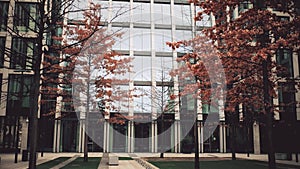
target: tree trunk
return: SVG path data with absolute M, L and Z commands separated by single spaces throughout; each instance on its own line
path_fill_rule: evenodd
M 269 83 L 268 66 L 270 63 L 270 57 L 269 55 L 267 59 L 263 61 L 263 75 L 264 93 L 264 100 L 266 117 L 267 140 L 268 138 L 268 159 L 269 169 L 276 169 L 275 153 L 273 145 L 273 120 L 274 116 L 271 107 L 271 98 L 269 92 Z
M 195 164 L 194 169 L 199 169 L 199 149 L 198 134 L 198 130 L 197 126 L 198 128 L 197 121 L 197 115 L 195 120 L 194 127 L 194 139 L 195 155 Z
M 45 4 L 42 0 L 39 4 L 40 19 L 39 20 L 40 24 L 38 24 L 39 26 L 39 30 L 37 38 L 36 44 L 37 55 L 35 59 L 35 63 L 33 65 L 33 74 L 34 72 L 30 95 L 31 99 L 30 100 L 31 105 L 30 112 L 30 124 L 31 122 L 30 129 L 30 144 L 29 142 L 30 148 L 29 165 L 29 169 L 36 169 L 36 164 L 37 156 L 36 152 L 37 148 L 38 124 L 39 99 L 40 92 L 41 70 L 41 68 L 40 70 L 43 53 L 43 40 L 45 29 L 44 24 L 44 20 L 43 20 L 45 13 L 44 8 Z
M 235 138 L 236 136 L 235 125 L 231 125 L 231 132 L 232 130 L 231 135 L 231 148 L 232 160 L 236 160 L 236 153 L 235 144 L 236 146 Z

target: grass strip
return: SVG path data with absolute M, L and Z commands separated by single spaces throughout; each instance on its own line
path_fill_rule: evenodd
M 268 164 L 265 162 L 257 161 L 253 160 L 234 160 L 236 161 L 228 160 L 221 160 L 219 161 L 201 161 L 200 164 L 200 168 L 213 169 L 268 169 Z M 194 162 L 192 161 L 148 161 L 161 169 L 193 169 L 194 167 Z M 300 166 L 296 166 L 280 164 L 277 164 L 277 168 L 280 169 L 300 169 Z
M 98 166 L 100 162 L 101 158 L 99 157 L 90 157 L 88 158 L 88 162 L 84 162 L 84 158 L 83 157 L 79 157 L 81 158 L 78 158 L 70 163 L 64 167 L 61 168 L 64 169 L 97 169 Z
M 37 165 L 37 169 L 48 169 L 57 165 L 71 158 L 72 157 L 59 157 L 57 158 L 56 158 L 53 160 L 48 161 L 44 163 Z
M 130 157 L 119 157 L 119 160 L 134 160 Z

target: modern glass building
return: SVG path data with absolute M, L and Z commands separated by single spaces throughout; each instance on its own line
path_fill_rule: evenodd
M 228 116 L 221 107 L 201 104 L 201 100 L 196 100 L 190 95 L 173 100 L 169 98 L 171 94 L 177 94 L 181 89 L 178 79 L 169 75 L 169 70 L 179 67 L 176 59 L 189 51 L 184 49 L 173 50 L 165 43 L 182 40 L 189 40 L 204 27 L 209 27 L 214 24 L 214 16 L 205 16 L 203 22 L 195 22 L 193 18 L 200 9 L 184 0 L 110 0 L 106 1 L 93 1 L 102 5 L 103 9 L 101 13 L 103 22 L 110 32 L 123 32 L 122 37 L 113 45 L 113 49 L 124 56 L 133 58 L 133 73 L 128 74 L 130 82 L 126 88 L 131 89 L 137 89 L 135 94 L 141 96 L 128 100 L 127 104 L 119 103 L 119 110 L 111 112 L 103 118 L 108 119 L 121 115 L 135 117 L 134 120 L 125 119 L 124 124 L 112 124 L 102 118 L 102 114 L 96 111 L 89 113 L 89 123 L 91 127 L 87 129 L 90 137 L 88 143 L 89 151 L 126 152 L 156 152 L 167 151 L 176 153 L 185 152 L 193 152 L 194 136 L 192 126 L 195 109 L 198 113 L 197 120 L 199 147 L 199 152 L 218 152 L 223 153 L 231 151 L 231 131 L 228 125 Z M 0 23 L 0 74 L 1 81 L 0 134 L 0 150 L 14 151 L 15 147 L 27 150 L 29 105 L 30 69 L 32 67 L 29 56 L 26 60 L 16 57 L 20 55 L 34 56 L 34 37 L 27 28 L 35 29 L 35 26 L 21 10 L 26 9 L 34 13 L 37 7 L 33 1 L 10 1 L 0 1 L 0 18 L 4 18 Z M 76 112 L 68 105 L 62 104 L 55 109 L 60 113 L 48 117 L 40 116 L 39 122 L 40 136 L 39 150 L 43 151 L 64 152 L 83 152 L 85 127 L 85 117 L 80 112 Z M 236 115 L 239 120 L 239 124 L 235 131 L 236 135 L 236 152 L 265 153 L 267 145 L 265 135 L 264 126 L 259 124 L 259 120 L 249 124 L 243 121 L 243 117 L 246 113 L 241 107 Z M 289 122 L 299 127 L 300 111 L 295 107 L 280 107 L 289 113 L 276 113 L 275 130 L 276 145 L 283 143 L 289 145 L 287 141 L 280 138 L 285 134 L 289 137 L 296 133 L 284 131 L 298 131 L 282 123 Z M 278 51 L 277 58 L 279 62 L 289 68 L 291 74 L 295 77 L 299 76 L 299 53 L 286 50 Z M 218 113 L 219 123 L 209 138 L 204 140 L 203 122 L 210 113 Z M 274 99 L 275 103 L 286 103 L 299 100 L 299 96 L 281 88 L 278 99 Z M 23 37 L 31 40 L 24 43 L 23 38 L 18 38 L 6 33 L 7 27 L 13 23 L 18 30 L 28 33 Z M 53 104 L 43 105 L 40 110 L 40 114 L 46 113 L 46 111 L 61 102 L 61 98 L 57 98 Z M 234 16 L 238 16 L 241 11 L 251 8 L 251 3 L 241 3 L 235 11 Z M 7 16 L 11 13 L 16 13 L 23 21 L 11 21 Z M 15 57 L 10 57 L 4 52 L 6 47 L 16 52 L 11 54 Z M 73 19 L 80 16 L 68 16 Z M 283 17 L 287 17 L 283 14 L 277 13 Z

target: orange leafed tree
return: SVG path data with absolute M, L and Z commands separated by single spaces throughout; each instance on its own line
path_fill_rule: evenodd
M 64 116 L 72 115 L 76 112 L 85 117 L 86 130 L 87 132 L 88 121 L 90 112 L 97 112 L 104 116 L 110 111 L 119 109 L 115 106 L 114 102 L 126 102 L 130 97 L 131 92 L 128 90 L 122 90 L 121 86 L 128 85 L 128 80 L 123 76 L 131 71 L 131 58 L 122 56 L 116 52 L 111 50 L 116 38 L 120 38 L 123 33 L 117 32 L 111 32 L 100 22 L 101 16 L 100 10 L 102 6 L 95 4 L 90 4 L 90 9 L 83 12 L 84 20 L 72 20 L 67 23 L 57 23 L 62 25 L 64 32 L 61 36 L 53 36 L 53 39 L 58 42 L 51 46 L 55 51 L 60 51 L 60 57 L 50 55 L 46 55 L 46 59 L 43 63 L 46 68 L 43 78 L 44 85 L 43 88 L 43 94 L 49 99 L 41 101 L 46 104 L 51 98 L 55 99 L 59 97 L 61 98 L 49 113 L 49 115 L 61 113 L 63 107 L 65 112 L 55 117 L 60 118 Z M 86 132 L 85 137 L 84 158 L 87 162 L 87 147 L 88 137 Z M 116 117 L 108 120 L 113 123 L 124 123 L 124 119 Z
M 277 104 L 273 102 L 273 98 L 278 98 L 278 94 L 282 94 L 284 85 L 290 93 L 295 93 L 298 89 L 299 83 L 295 76 L 299 72 L 293 73 L 293 67 L 286 62 L 292 63 L 293 59 L 292 55 L 299 52 L 299 29 L 300 21 L 299 14 L 300 3 L 296 0 L 264 0 L 266 1 L 254 0 L 242 1 L 238 0 L 216 1 L 206 1 L 192 0 L 189 2 L 193 3 L 201 9 L 195 18 L 196 21 L 201 21 L 206 15 L 213 16 L 212 27 L 203 30 L 201 35 L 205 34 L 207 38 L 211 40 L 224 69 L 226 77 L 226 105 L 225 110 L 229 116 L 237 113 L 240 105 L 249 113 L 244 119 L 252 117 L 257 118 L 256 113 L 266 117 L 262 122 L 268 127 L 269 155 L 269 168 L 275 168 L 275 162 L 274 151 L 272 143 L 272 123 L 274 116 L 274 112 L 279 111 L 283 115 L 297 106 L 297 102 L 292 99 L 288 102 Z M 198 61 L 191 65 L 190 60 L 198 57 L 201 61 L 201 54 L 193 51 L 182 58 L 193 75 L 200 79 L 196 86 L 203 91 L 205 81 L 210 81 L 205 73 L 209 67 L 201 65 Z M 195 38 L 188 42 L 170 43 L 168 44 L 174 48 L 178 48 L 181 44 L 186 45 L 199 43 L 199 35 Z M 210 96 L 206 99 L 205 93 L 201 99 L 205 101 L 209 100 Z

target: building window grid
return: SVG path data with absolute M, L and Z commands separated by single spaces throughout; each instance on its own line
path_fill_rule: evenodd
M 26 32 L 33 31 L 33 32 L 37 31 L 38 19 L 38 4 L 34 3 L 17 2 L 15 6 L 14 17 L 14 29 L 15 31 Z
M 293 72 L 292 51 L 287 49 L 279 49 L 277 52 L 276 57 L 277 63 L 285 68 L 287 72 L 284 72 L 284 74 L 278 74 L 278 76 L 284 76 L 293 77 Z
M 36 50 L 35 43 L 34 44 L 35 39 L 25 38 L 13 38 L 12 43 L 12 51 L 10 59 L 10 68 L 19 69 L 33 69 L 34 61 L 35 63 L 34 58 Z

